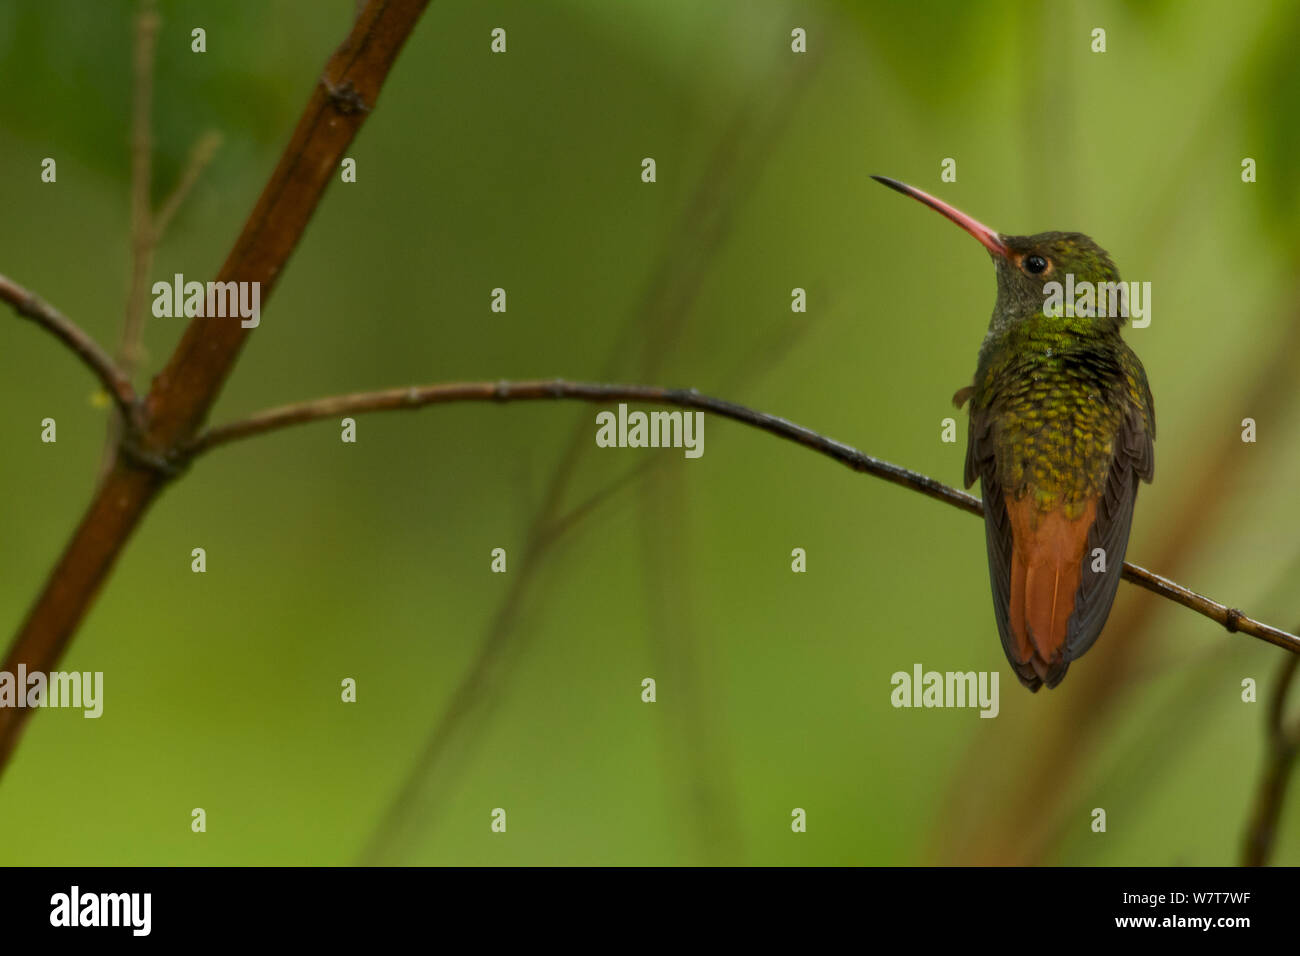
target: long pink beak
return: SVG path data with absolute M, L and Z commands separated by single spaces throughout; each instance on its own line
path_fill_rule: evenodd
M 996 232 L 961 211 L 921 190 L 901 182 L 885 177 L 873 175 L 872 178 L 886 186 L 923 203 L 951 220 L 974 237 L 992 253 L 1004 257 L 1009 257 L 1009 251 Z

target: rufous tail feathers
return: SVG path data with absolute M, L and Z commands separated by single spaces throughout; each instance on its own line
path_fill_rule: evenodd
M 1062 680 L 1070 662 L 1065 657 L 1067 633 L 1079 586 L 1089 530 L 1096 518 L 1096 500 L 1088 501 L 1079 517 L 1069 518 L 1062 508 L 1044 512 L 1039 510 L 1033 493 L 1016 501 L 1007 495 L 1005 501 L 1012 528 L 1012 552 L 1008 620 L 1014 640 L 1016 660 L 1012 662 L 1023 682 L 1036 686 L 1038 680 L 1053 688 Z

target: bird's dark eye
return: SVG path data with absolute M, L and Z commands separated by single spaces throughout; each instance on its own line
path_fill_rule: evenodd
M 1024 261 L 1024 266 L 1027 271 L 1033 274 L 1040 274 L 1046 269 L 1048 264 L 1046 259 L 1037 255 L 1028 256 Z

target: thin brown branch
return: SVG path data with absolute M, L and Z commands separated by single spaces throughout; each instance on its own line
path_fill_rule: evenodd
M 148 109 L 140 110 L 137 102 L 135 146 L 133 150 L 132 229 L 132 263 L 122 336 L 119 348 L 119 363 L 129 377 L 145 361 L 144 330 L 148 314 L 146 290 L 157 246 L 180 207 L 213 157 L 222 140 L 219 131 L 208 131 L 197 140 L 178 181 L 156 214 L 150 210 Z M 151 88 L 152 36 L 143 26 L 151 17 L 141 14 L 141 51 L 138 55 L 137 70 L 143 75 L 137 85 L 137 97 L 147 99 Z M 110 429 L 109 453 L 104 467 L 109 467 L 119 428 L 116 422 Z
M 1286 702 L 1300 665 L 1300 657 L 1293 655 L 1282 662 L 1275 691 L 1267 715 L 1266 759 L 1244 845 L 1243 864 L 1250 866 L 1268 865 L 1273 852 L 1284 798 L 1300 748 L 1300 718 L 1288 726 L 1285 717 Z
M 136 22 L 136 38 L 133 63 L 133 96 L 131 158 L 131 264 L 122 333 L 118 353 L 118 362 L 128 376 L 132 376 L 144 360 L 144 330 L 148 312 L 146 308 L 148 281 L 158 243 L 181 205 L 212 158 L 221 141 L 221 135 L 215 131 L 205 132 L 193 146 L 188 161 L 172 191 L 156 214 L 152 207 L 152 107 L 157 38 L 160 22 L 154 0 L 142 0 Z M 110 429 L 110 452 L 116 444 L 119 428 L 116 423 Z
M 935 479 L 872 456 L 788 420 L 689 389 L 668 389 L 656 386 L 574 382 L 555 380 L 456 382 L 336 396 L 277 407 L 236 422 L 209 429 L 178 450 L 178 461 L 187 461 L 194 456 L 229 442 L 289 426 L 342 415 L 422 408 L 429 405 L 468 401 L 576 400 L 597 403 L 629 401 L 699 410 L 753 426 L 832 458 L 855 471 L 867 473 L 982 517 L 983 503 L 974 496 L 945 485 Z M 1123 570 L 1124 579 L 1212 619 L 1230 632 L 1239 632 L 1300 654 L 1300 637 L 1264 623 L 1128 561 Z
M 128 376 L 91 337 L 56 309 L 33 293 L 0 274 L 0 299 L 14 308 L 18 315 L 30 319 L 52 334 L 73 351 L 96 376 L 124 416 L 129 416 L 137 397 Z
M 20 628 L 0 669 L 14 671 L 22 664 L 30 671 L 50 671 L 57 663 L 139 521 L 173 473 L 167 465 L 174 449 L 188 441 L 201 425 L 230 372 L 251 329 L 230 318 L 195 317 L 142 405 L 139 425 L 128 455 L 120 456 L 99 486 L 86 512 Z M 381 88 L 403 46 L 426 7 L 428 0 L 370 0 L 325 68 L 324 80 L 316 81 L 294 133 L 217 277 L 217 281 L 259 282 L 262 306 L 266 303 L 355 134 L 372 112 Z M 0 708 L 0 769 L 7 765 L 32 708 Z
M 133 108 L 131 152 L 131 268 L 122 335 L 118 355 L 119 364 L 130 378 L 141 361 L 146 292 L 149 272 L 153 260 L 154 238 L 151 212 L 152 154 L 151 119 L 154 62 L 159 19 L 153 0 L 142 0 L 136 23 L 136 38 L 133 65 Z

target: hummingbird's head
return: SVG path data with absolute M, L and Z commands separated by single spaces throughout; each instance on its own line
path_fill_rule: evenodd
M 1006 236 L 998 233 L 952 206 L 914 187 L 885 177 L 873 176 L 879 182 L 919 201 L 948 218 L 979 241 L 990 253 L 997 271 L 998 297 L 993 319 L 994 325 L 1004 325 L 1042 313 L 1050 292 L 1044 287 L 1053 282 L 1065 284 L 1068 276 L 1073 276 L 1074 286 L 1086 281 L 1095 285 L 1119 281 L 1118 272 L 1106 252 L 1087 236 L 1080 233 L 1049 232 L 1028 236 Z M 1099 323 L 1111 321 L 1103 317 L 1098 319 Z
M 1120 277 L 1108 254 L 1089 237 L 1081 233 L 1047 232 L 1029 236 L 998 236 L 1002 250 L 992 253 L 997 273 L 998 297 L 994 318 L 1003 317 L 1004 321 L 1030 317 L 1042 311 L 1049 294 L 1048 283 L 1058 283 L 1062 286 L 1072 277 L 1071 289 L 1087 281 L 1095 287 L 1105 283 L 1119 283 Z

